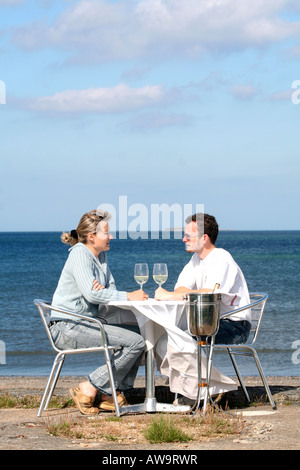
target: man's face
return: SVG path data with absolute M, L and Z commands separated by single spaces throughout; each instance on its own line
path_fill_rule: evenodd
M 196 222 L 190 222 L 190 223 L 186 225 L 185 232 L 182 240 L 185 244 L 187 253 L 188 252 L 200 252 L 203 247 L 204 242 L 203 237 L 203 235 L 199 236 Z

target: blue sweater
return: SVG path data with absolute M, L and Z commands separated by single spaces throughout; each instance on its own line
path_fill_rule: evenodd
M 70 249 L 68 258 L 63 269 L 55 292 L 52 301 L 52 305 L 67 309 L 89 316 L 97 316 L 99 304 L 104 304 L 111 300 L 127 300 L 127 295 L 125 291 L 117 291 L 114 279 L 110 271 L 107 263 L 106 252 L 102 252 L 97 258 L 83 243 L 78 243 Z M 75 317 L 70 316 L 56 312 L 52 312 L 52 318 L 65 320 L 70 319 L 76 320 Z M 95 279 L 106 288 L 98 291 L 93 290 L 93 282 Z

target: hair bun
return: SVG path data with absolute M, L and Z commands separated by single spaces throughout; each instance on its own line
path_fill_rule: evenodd
M 78 240 L 78 235 L 76 230 L 71 230 L 70 235 L 71 237 L 77 240 Z
M 78 243 L 78 235 L 76 230 L 72 230 L 72 231 L 67 233 L 65 232 L 62 233 L 61 237 L 61 241 L 65 244 L 67 244 L 73 246 L 77 243 Z

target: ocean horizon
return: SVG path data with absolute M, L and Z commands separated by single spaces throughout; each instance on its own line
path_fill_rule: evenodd
M 1 231 L 0 236 L 0 263 L 1 267 L 0 290 L 0 370 L 0 376 L 45 376 L 49 374 L 54 356 L 36 307 L 32 302 L 36 298 L 51 300 L 68 253 L 68 249 L 60 240 L 61 231 Z M 271 376 L 300 376 L 299 358 L 300 340 L 299 284 L 300 278 L 300 230 L 221 230 L 216 246 L 228 250 L 243 270 L 250 292 L 266 292 L 269 296 L 257 344 L 257 349 L 265 374 Z M 133 239 L 125 236 L 125 232 L 121 231 L 111 243 L 111 247 L 108 253 L 108 261 L 118 289 L 128 291 L 138 289 L 133 277 L 134 264 L 138 262 L 148 262 L 151 275 L 153 263 L 165 261 L 168 265 L 169 277 L 164 287 L 169 290 L 173 289 L 180 271 L 192 256 L 186 253 L 181 239 L 172 236 L 168 239 L 163 238 L 163 232 L 156 232 L 157 238 L 145 238 Z M 99 356 L 91 355 L 68 358 L 62 370 L 62 375 L 86 375 L 99 365 Z M 228 375 L 235 375 L 227 355 L 215 352 L 215 366 Z M 241 358 L 239 362 L 243 375 L 258 375 L 257 370 L 250 359 Z M 157 287 L 150 275 L 149 281 L 144 285 L 144 289 L 152 298 Z M 139 368 L 139 375 L 143 374 L 143 368 Z

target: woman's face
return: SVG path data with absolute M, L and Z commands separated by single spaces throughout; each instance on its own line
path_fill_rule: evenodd
M 109 245 L 110 241 L 113 237 L 109 231 L 109 226 L 107 222 L 103 221 L 102 221 L 98 224 L 97 228 L 97 232 L 95 235 L 95 244 L 94 246 L 97 251 L 98 252 L 107 251 L 111 248 L 110 247 Z

